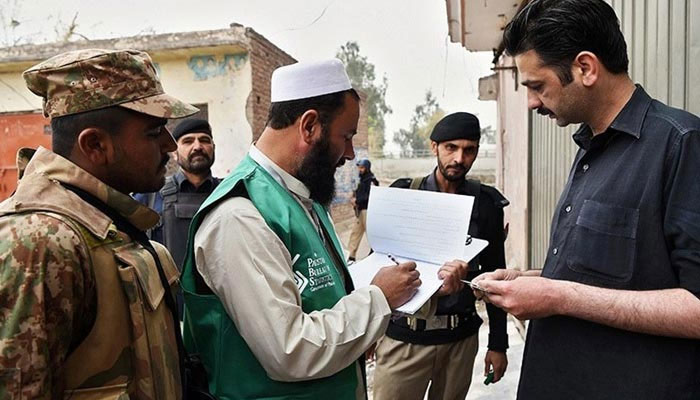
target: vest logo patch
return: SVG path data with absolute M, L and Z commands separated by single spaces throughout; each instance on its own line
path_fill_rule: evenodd
M 300 293 L 305 289 L 309 282 L 309 280 L 302 274 L 298 271 L 294 271 L 294 277 L 296 285 Z
M 314 258 L 307 258 L 308 277 L 309 286 L 311 291 L 314 292 L 318 290 L 334 286 L 335 282 L 331 273 L 331 267 L 326 261 L 324 257 L 319 257 L 317 253 L 313 253 Z

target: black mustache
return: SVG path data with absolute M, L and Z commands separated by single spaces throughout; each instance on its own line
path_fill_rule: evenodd
M 552 111 L 544 107 L 541 107 L 536 110 L 539 115 L 541 115 L 545 116 L 553 114 Z
M 207 159 L 209 159 L 209 156 L 204 152 L 195 152 L 191 154 L 190 154 L 188 158 L 190 160 L 197 156 L 201 156 Z

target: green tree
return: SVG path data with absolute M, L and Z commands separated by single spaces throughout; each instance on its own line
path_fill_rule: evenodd
M 391 113 L 392 109 L 388 106 L 385 100 L 386 92 L 388 85 L 386 76 L 383 76 L 380 82 L 376 82 L 376 76 L 374 64 L 368 61 L 367 57 L 361 55 L 358 42 L 350 41 L 340 47 L 340 50 L 336 53 L 336 57 L 344 63 L 349 77 L 354 88 L 361 90 L 366 96 L 365 105 L 368 121 L 368 134 L 369 150 L 371 154 L 382 155 L 385 142 L 385 116 Z
M 408 129 L 401 129 L 394 133 L 393 141 L 401 146 L 401 157 L 410 157 L 423 156 L 427 154 L 430 148 L 430 135 L 434 127 L 445 115 L 445 111 L 441 109 L 436 99 L 429 89 L 426 93 L 424 103 L 416 106 Z

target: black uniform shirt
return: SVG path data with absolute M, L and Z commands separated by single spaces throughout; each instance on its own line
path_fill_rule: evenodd
M 652 98 L 640 86 L 606 131 L 594 137 L 588 126 L 582 126 L 573 136 L 580 148 L 553 217 L 550 244 L 542 275 L 549 278 L 573 281 L 600 287 L 629 290 L 652 290 L 681 287 L 700 297 L 700 119 L 686 112 L 668 107 Z M 700 399 L 700 340 L 678 339 L 633 333 L 570 317 L 556 316 L 531 321 L 524 356 L 518 397 L 525 399 Z
M 201 183 L 199 187 L 195 187 L 186 177 L 182 171 L 183 170 L 179 170 L 173 177 L 179 189 L 179 192 L 186 193 L 211 193 L 222 179 L 214 178 L 211 174 Z
M 372 185 L 378 186 L 379 183 L 373 174 L 369 171 L 364 174 L 360 174 L 360 181 L 357 188 L 354 193 L 356 202 L 356 208 L 359 210 L 366 210 L 368 207 L 368 203 L 370 190 Z
M 504 241 L 505 235 L 503 222 L 504 218 L 503 208 L 510 203 L 493 187 L 479 184 L 479 194 L 475 202 L 475 207 L 472 211 L 472 220 L 476 217 L 469 229 L 470 234 L 474 234 L 474 229 L 478 224 L 478 233 L 476 237 L 487 240 L 489 244 L 485 250 L 481 252 L 478 258 L 480 270 L 469 273 L 468 279 L 472 279 L 481 273 L 505 267 Z M 475 299 L 470 288 L 466 287 L 459 293 L 439 298 L 438 314 L 470 314 L 474 316 L 467 320 L 467 324 L 453 330 L 443 329 L 421 332 L 413 332 L 391 323 L 387 335 L 395 339 L 411 343 L 430 344 L 441 344 L 454 342 L 470 336 L 477 332 L 482 322 L 476 313 L 474 305 Z M 497 351 L 505 352 L 508 347 L 507 325 L 506 312 L 492 305 L 487 303 L 487 312 L 489 316 L 489 332 L 488 349 Z M 435 175 L 437 168 L 432 174 L 422 179 L 419 189 L 439 192 Z M 413 179 L 400 179 L 390 185 L 393 187 L 410 188 Z M 469 196 L 468 185 L 465 180 L 455 193 Z M 470 263 L 470 267 L 475 263 Z

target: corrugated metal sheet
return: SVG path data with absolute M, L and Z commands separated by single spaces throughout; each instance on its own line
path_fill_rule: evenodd
M 665 103 L 700 115 L 700 69 L 697 64 L 700 59 L 700 0 L 609 0 L 621 21 L 622 29 L 626 39 L 630 61 L 630 73 L 633 80 L 643 85 L 650 95 Z M 567 178 L 576 149 L 570 135 L 577 127 L 559 128 L 553 121 L 530 112 L 530 137 L 531 143 L 530 166 L 530 195 L 531 213 L 530 268 L 542 268 L 549 239 L 551 218 L 555 206 Z
M 530 264 L 532 268 L 541 268 L 544 262 L 545 253 L 549 242 L 550 225 L 552 214 L 565 183 L 577 148 L 570 137 L 578 126 L 568 127 L 564 129 L 559 127 L 547 118 L 531 113 L 530 118 L 531 146 L 532 151 L 530 165 L 530 183 L 531 203 L 530 229 L 531 241 Z

